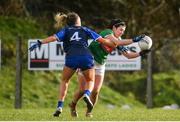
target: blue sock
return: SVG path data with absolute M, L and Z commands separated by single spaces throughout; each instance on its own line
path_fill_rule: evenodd
M 57 108 L 61 107 L 62 108 L 63 107 L 63 103 L 65 102 L 62 101 L 58 101 L 58 105 Z
M 84 93 L 85 94 L 89 96 L 90 96 L 91 92 L 89 90 L 85 90 Z

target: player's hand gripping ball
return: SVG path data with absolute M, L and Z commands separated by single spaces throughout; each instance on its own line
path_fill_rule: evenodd
M 148 36 L 144 36 L 138 43 L 139 46 L 141 50 L 149 50 L 152 46 L 152 39 Z

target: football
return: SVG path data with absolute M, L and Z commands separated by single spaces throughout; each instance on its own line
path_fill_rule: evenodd
M 149 36 L 145 36 L 145 37 L 141 39 L 138 43 L 139 46 L 141 50 L 147 50 L 151 48 L 152 46 L 152 40 Z

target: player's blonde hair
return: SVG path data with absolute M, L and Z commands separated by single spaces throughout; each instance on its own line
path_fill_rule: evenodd
M 67 15 L 65 14 L 57 13 L 54 17 L 54 18 L 56 22 L 54 26 L 56 29 L 62 28 L 66 25 L 67 21 L 66 23 L 67 19 Z
M 78 14 L 74 12 L 71 12 L 66 15 L 66 14 L 57 13 L 54 18 L 56 22 L 54 26 L 56 29 L 63 28 L 61 27 L 67 26 L 65 25 L 71 26 L 76 24 L 77 20 L 79 17 L 79 15 Z

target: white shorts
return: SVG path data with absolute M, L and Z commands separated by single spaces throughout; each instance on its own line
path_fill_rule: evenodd
M 105 71 L 105 64 L 102 65 L 97 63 L 96 61 L 94 65 L 95 71 L 95 75 L 100 75 L 100 76 L 104 75 Z M 83 75 L 81 70 L 80 72 L 79 70 L 78 74 L 81 75 Z
M 105 71 L 105 64 L 102 65 L 97 63 L 96 61 L 94 66 L 95 70 L 95 75 L 104 75 Z

